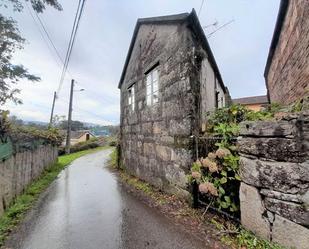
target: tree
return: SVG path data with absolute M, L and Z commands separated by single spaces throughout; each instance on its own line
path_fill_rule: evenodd
M 19 126 L 23 125 L 24 123 L 22 119 L 18 119 L 15 115 L 9 117 L 10 122 L 14 125 Z
M 54 127 L 60 127 L 60 125 L 65 119 L 65 115 L 54 115 L 52 119 L 52 122 L 51 126 Z
M 13 6 L 13 10 L 16 11 L 22 11 L 24 6 L 25 2 L 30 2 L 32 7 L 36 12 L 41 13 L 45 10 L 45 6 L 48 5 L 52 6 L 53 7 L 58 10 L 62 10 L 62 8 L 60 4 L 59 4 L 57 0 L 27 0 L 23 1 L 17 0 L 0 0 L 0 7 L 4 6 L 2 7 L 8 8 L 8 5 L 12 4 Z
M 26 68 L 22 65 L 16 65 L 12 63 L 12 57 L 15 51 L 22 48 L 25 41 L 20 34 L 17 24 L 12 18 L 8 18 L 0 14 L 0 106 L 2 106 L 10 100 L 16 104 L 20 104 L 23 102 L 16 96 L 21 91 L 15 87 L 20 79 L 26 79 L 30 81 L 38 81 L 41 79 L 34 75 L 30 74 Z M 45 10 L 45 6 L 49 5 L 53 7 L 58 10 L 62 10 L 61 5 L 55 0 L 30 0 L 31 6 L 36 12 L 41 13 Z M 24 4 L 28 4 L 23 1 L 17 0 L 0 0 L 0 7 L 4 7 L 8 8 L 8 5 L 11 4 L 14 11 L 22 11 Z
M 88 128 L 84 125 L 85 124 L 79 121 L 73 121 L 72 119 L 71 126 L 71 130 L 73 131 L 84 130 Z M 67 130 L 68 125 L 68 121 L 66 120 L 64 120 L 60 122 L 59 127 L 60 129 Z

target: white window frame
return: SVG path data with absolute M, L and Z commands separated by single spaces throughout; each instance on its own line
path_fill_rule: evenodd
M 158 68 L 154 68 L 146 74 L 146 102 L 147 106 L 152 106 L 158 103 L 159 95 L 159 73 Z
M 130 108 L 130 110 L 134 111 L 135 109 L 135 84 L 132 84 L 128 89 L 128 104 Z

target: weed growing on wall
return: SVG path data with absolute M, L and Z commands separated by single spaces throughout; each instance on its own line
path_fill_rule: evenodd
M 272 119 L 274 116 L 274 112 L 271 107 L 270 109 L 257 112 L 252 111 L 241 105 L 233 105 L 227 108 L 221 108 L 210 114 L 208 116 L 207 130 L 203 138 L 214 138 L 218 141 L 212 151 L 203 157 L 199 158 L 192 164 L 191 173 L 188 177 L 191 183 L 195 181 L 199 184 L 199 191 L 204 199 L 205 199 L 216 208 L 226 211 L 230 213 L 235 213 L 239 212 L 239 188 L 241 179 L 239 173 L 239 157 L 236 146 L 236 141 L 239 131 L 239 123 L 246 120 L 251 121 Z

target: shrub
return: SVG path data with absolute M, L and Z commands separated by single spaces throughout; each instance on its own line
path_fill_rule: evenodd
M 239 166 L 239 156 L 237 152 L 235 144 L 239 131 L 239 123 L 246 120 L 266 120 L 274 117 L 274 111 L 271 111 L 272 108 L 276 109 L 277 108 L 271 107 L 267 110 L 256 112 L 249 110 L 244 106 L 237 104 L 239 105 L 233 105 L 227 108 L 222 108 L 208 114 L 208 119 L 207 130 L 204 138 L 207 139 L 212 137 L 218 140 L 213 149 L 213 150 L 203 157 L 198 159 L 192 164 L 191 173 L 188 177 L 190 182 L 197 182 L 199 185 L 199 190 L 203 197 L 215 207 L 237 215 L 239 212 L 239 189 L 240 185 Z
M 117 145 L 117 141 L 110 141 L 109 144 L 109 146 L 116 147 Z
M 82 142 L 72 145 L 70 149 L 70 153 L 72 153 L 76 152 L 90 149 L 95 148 L 100 146 L 99 141 L 97 138 L 92 138 L 87 141 Z M 65 146 L 64 148 L 63 146 L 58 149 L 58 154 L 61 155 L 65 154 Z

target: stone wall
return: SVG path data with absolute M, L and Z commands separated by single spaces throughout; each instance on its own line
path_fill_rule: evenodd
M 309 66 L 308 62 L 309 58 L 309 0 L 289 0 L 289 4 L 279 39 L 268 72 L 265 76 L 268 87 L 268 91 L 271 102 L 275 102 L 283 104 L 289 104 L 300 98 L 304 97 L 306 93 L 305 89 L 309 87 Z
M 129 172 L 164 190 L 169 191 L 183 193 L 182 189 L 186 189 L 186 173 L 191 163 L 190 136 L 193 132 L 194 121 L 196 117 L 194 107 L 196 106 L 190 76 L 192 54 L 192 48 L 188 44 L 190 40 L 186 26 L 181 24 L 165 25 L 153 25 L 147 24 L 140 27 L 128 67 L 124 82 L 121 88 L 121 161 Z M 157 67 L 159 74 L 159 102 L 151 106 L 146 105 L 146 69 L 159 62 Z M 128 104 L 128 87 L 131 83 L 135 83 L 135 110 L 133 111 Z
M 29 184 L 35 179 L 40 176 L 44 169 L 51 165 L 57 161 L 58 153 L 57 147 L 51 145 L 45 144 L 47 145 L 40 145 L 33 150 L 23 150 L 14 154 L 8 159 L 0 162 L 0 215 L 19 194 L 21 194 L 28 184 Z
M 218 82 L 219 75 L 207 46 L 193 20 L 198 21 L 194 11 L 192 16 L 181 21 L 177 18 L 173 21 L 141 22 L 134 33 L 132 44 L 129 51 L 127 65 L 121 80 L 121 107 L 120 132 L 121 162 L 130 173 L 168 192 L 187 195 L 187 178 L 185 174 L 189 172 L 194 156 L 193 136 L 198 136 L 203 124 L 203 116 L 206 112 L 214 109 L 216 105 L 215 100 L 215 90 L 219 91 L 221 100 L 225 91 Z M 146 105 L 146 81 L 147 73 L 155 68 L 158 70 L 158 102 L 152 105 Z M 134 89 L 134 97 L 135 108 L 130 104 L 132 89 Z M 225 98 L 221 102 L 225 104 Z M 165 17 L 164 20 L 172 17 Z
M 241 123 L 241 136 L 238 142 L 239 151 L 241 155 L 240 166 L 242 181 L 240 189 L 241 221 L 244 227 L 254 232 L 259 236 L 281 244 L 289 248 L 299 248 L 303 249 L 308 248 L 309 242 L 309 113 L 303 113 L 298 115 L 294 114 L 289 115 L 278 121 L 245 122 Z

